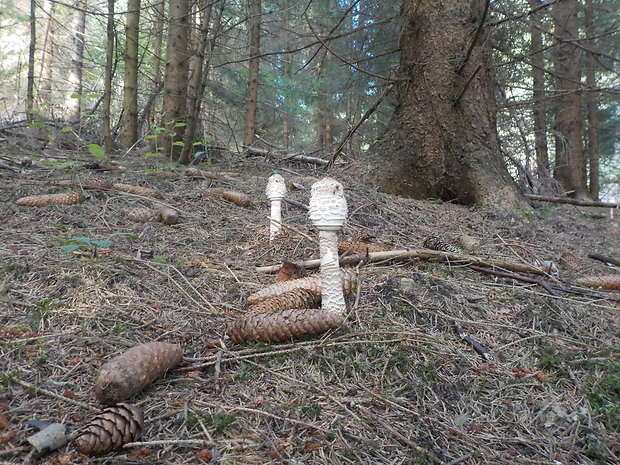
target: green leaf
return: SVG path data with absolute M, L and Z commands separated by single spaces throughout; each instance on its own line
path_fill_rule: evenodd
M 71 94 L 70 98 L 78 99 L 82 99 L 86 98 L 86 95 L 74 93 L 75 94 Z
M 87 98 L 91 98 L 95 99 L 100 97 L 103 95 L 99 93 L 91 93 L 86 95 Z
M 94 240 L 96 241 L 91 241 L 91 244 L 95 246 L 105 248 L 109 248 L 112 244 L 112 242 L 108 240 Z
M 186 125 L 187 124 L 182 122 L 178 122 L 176 123 L 175 123 L 174 127 L 185 127 Z
M 61 132 L 69 132 L 73 130 L 74 129 L 70 126 L 66 126 L 61 129 Z
M 201 151 L 199 151 L 194 154 L 195 159 L 196 158 L 197 158 L 206 153 L 207 152 Z
M 156 139 L 157 137 L 157 135 L 151 134 L 152 135 L 148 135 L 144 138 L 148 140 L 152 139 Z
M 46 125 L 46 123 L 41 121 L 33 123 L 29 125 L 28 124 L 28 128 L 34 128 L 45 127 Z
M 171 144 L 175 146 L 179 146 L 183 147 L 185 145 L 184 142 L 180 141 L 176 141 Z
M 60 169 L 64 169 L 70 167 L 72 163 L 71 161 L 67 161 L 58 165 L 59 170 Z
M 96 144 L 89 144 L 88 148 L 90 153 L 97 159 L 101 159 L 105 158 L 105 150 L 100 145 Z
M 159 156 L 160 154 L 158 153 L 148 152 L 143 155 L 147 158 L 150 157 Z
M 79 244 L 69 244 L 71 245 L 66 245 L 61 248 L 63 254 L 69 254 L 80 248 L 83 245 Z

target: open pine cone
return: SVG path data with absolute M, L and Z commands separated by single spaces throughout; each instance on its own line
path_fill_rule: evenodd
M 121 403 L 106 408 L 91 418 L 89 422 L 77 431 L 72 438 L 72 443 L 78 452 L 88 455 L 101 455 L 120 448 L 125 444 L 137 441 L 140 437 L 144 424 L 143 412 L 134 405 L 127 403 Z

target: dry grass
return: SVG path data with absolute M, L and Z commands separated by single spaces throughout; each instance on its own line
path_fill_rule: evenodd
M 345 326 L 319 339 L 283 344 L 232 347 L 225 334 L 226 321 L 244 313 L 246 295 L 273 281 L 273 276 L 256 273 L 254 266 L 307 258 L 317 250 L 304 209 L 289 205 L 284 208 L 285 223 L 293 227 L 272 246 L 268 241 L 268 204 L 262 192 L 273 165 L 258 158 L 214 168 L 241 174 L 224 182 L 145 175 L 146 160 L 125 158 L 119 161 L 130 168 L 123 174 L 108 174 L 114 181 L 156 188 L 165 195 L 162 202 L 116 191 L 85 191 L 90 198 L 82 205 L 33 208 L 15 206 L 16 197 L 64 190 L 53 183 L 68 176 L 66 170 L 39 169 L 22 175 L 0 170 L 0 308 L 0 406 L 8 423 L 0 432 L 0 462 L 22 463 L 29 452 L 20 446 L 33 431 L 25 423 L 34 417 L 79 426 L 88 412 L 98 408 L 92 389 L 100 365 L 134 344 L 157 340 L 182 343 L 185 353 L 184 364 L 134 399 L 145 412 L 144 444 L 101 458 L 84 458 L 68 448 L 38 459 L 38 463 L 109 464 L 180 463 L 259 464 L 608 464 L 620 462 L 620 352 L 618 303 L 577 294 L 547 295 L 542 288 L 479 274 L 462 267 L 426 262 L 374 263 L 361 266 L 362 285 Z M 530 263 L 535 259 L 557 259 L 568 250 L 583 260 L 578 276 L 605 271 L 603 265 L 585 258 L 590 251 L 620 254 L 619 221 L 587 216 L 591 210 L 568 207 L 509 212 L 403 199 L 379 194 L 341 172 L 330 173 L 346 186 L 350 217 L 345 236 L 371 232 L 378 242 L 399 248 L 418 248 L 427 234 L 470 235 L 482 239 L 474 254 Z M 165 205 L 178 209 L 182 220 L 176 225 L 130 223 L 125 216 L 133 207 Z M 293 199 L 307 204 L 310 186 L 324 172 L 287 163 L 283 176 L 308 188 L 291 194 Z M 133 233 L 140 238 L 116 236 L 110 248 L 86 248 L 65 256 L 60 248 L 76 236 L 100 241 L 117 232 Z M 204 187 L 225 187 L 249 194 L 255 203 L 244 209 L 217 197 L 200 195 Z M 488 363 L 455 335 L 455 323 L 494 353 L 494 361 Z M 153 250 L 154 259 L 136 259 L 138 250 Z M 565 286 L 574 275 L 559 276 Z

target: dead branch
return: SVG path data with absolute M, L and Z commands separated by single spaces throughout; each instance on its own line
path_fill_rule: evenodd
M 442 261 L 455 264 L 467 266 L 472 265 L 478 265 L 503 269 L 513 271 L 543 275 L 544 271 L 537 267 L 530 265 L 489 258 L 481 258 L 468 255 L 436 251 L 425 249 L 413 249 L 411 250 L 400 250 L 355 254 L 344 257 L 340 260 L 340 264 L 356 264 L 362 261 L 371 262 L 394 259 L 406 260 L 409 259 L 418 259 Z M 304 268 L 318 268 L 320 264 L 320 259 L 297 262 L 293 262 L 297 265 Z M 276 264 L 277 265 L 261 266 L 256 268 L 257 272 L 271 273 L 278 272 L 282 264 Z
M 575 205 L 579 206 L 602 207 L 615 208 L 620 209 L 620 203 L 593 201 L 583 200 L 570 198 L 560 197 L 550 197 L 539 195 L 530 194 L 526 194 L 525 197 L 531 200 L 554 203 L 561 203 Z
M 502 277 L 516 280 L 532 284 L 536 284 L 542 287 L 550 294 L 554 296 L 558 296 L 558 293 L 553 289 L 552 284 L 548 282 L 538 278 L 533 278 L 526 276 L 519 275 L 498 270 L 491 269 L 474 265 L 469 266 L 469 268 L 475 271 L 481 272 L 493 275 L 498 277 Z
M 330 161 L 309 155 L 304 152 L 292 153 L 277 151 L 272 151 L 264 149 L 242 145 L 242 147 L 246 150 L 248 155 L 259 156 L 263 156 L 277 159 L 281 161 L 290 160 L 303 162 L 312 164 L 327 165 Z
M 597 260 L 601 261 L 607 264 L 612 264 L 618 266 L 620 266 L 620 259 L 609 257 L 599 254 L 589 254 L 588 257 Z

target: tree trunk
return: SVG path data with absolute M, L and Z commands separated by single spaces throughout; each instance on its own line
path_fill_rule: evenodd
M 42 7 L 44 16 L 43 21 L 44 27 L 43 50 L 41 62 L 41 66 L 39 92 L 39 102 L 47 104 L 48 106 L 52 104 L 52 87 L 53 71 L 52 62 L 54 54 L 55 9 L 56 3 L 50 0 L 45 0 Z
M 210 0 L 202 0 L 199 4 L 200 32 L 195 49 L 195 55 L 192 57 L 194 72 L 190 79 L 189 85 L 188 106 L 188 121 L 184 137 L 184 145 L 181 154 L 180 162 L 185 163 L 189 163 L 194 152 L 193 142 L 195 142 L 198 125 L 200 121 L 200 113 L 204 91 L 207 84 L 211 58 L 215 36 L 219 28 L 219 23 L 220 15 L 216 16 L 213 26 L 210 28 L 212 9 L 214 3 Z M 223 7 L 224 0 L 220 1 Z M 210 29 L 212 33 L 210 38 Z
M 556 154 L 554 174 L 555 178 L 571 196 L 578 198 L 590 198 L 585 186 L 585 167 L 583 149 L 580 82 L 581 76 L 581 50 L 573 42 L 579 38 L 578 30 L 579 26 L 578 15 L 580 6 L 577 0 L 563 0 L 553 5 L 553 11 L 556 43 L 554 61 L 555 85 L 555 116 L 554 123 Z
M 156 3 L 154 12 L 155 16 L 155 22 L 152 32 L 154 36 L 153 51 L 153 58 L 151 72 L 151 94 L 146 111 L 146 120 L 151 133 L 147 138 L 147 150 L 150 152 L 156 152 L 157 140 L 155 128 L 157 124 L 156 114 L 157 100 L 157 96 L 161 91 L 161 64 L 162 42 L 165 8 L 165 0 Z M 144 124 L 144 116 L 141 123 Z
M 547 140 L 547 132 L 545 94 L 545 65 L 542 36 L 540 29 L 540 18 L 541 12 L 534 12 L 530 18 L 530 28 L 531 42 L 530 49 L 532 69 L 533 90 L 532 95 L 533 104 L 532 104 L 535 144 L 537 163 L 537 171 L 540 178 L 547 177 L 550 171 Z M 533 9 L 540 4 L 539 0 L 529 0 L 530 5 Z
M 114 27 L 114 18 L 115 0 L 108 0 L 108 7 L 106 33 L 107 40 L 106 47 L 106 59 L 104 75 L 104 89 L 102 115 L 104 146 L 106 153 L 110 154 L 113 150 L 113 137 L 111 131 L 111 118 L 110 114 L 113 71 L 113 60 L 115 40 Z
M 249 0 L 249 11 L 250 15 L 249 24 L 250 29 L 249 50 L 250 57 L 249 64 L 248 84 L 247 95 L 247 107 L 245 121 L 245 130 L 244 134 L 243 145 L 250 146 L 254 143 L 256 134 L 257 121 L 256 117 L 257 111 L 258 90 L 259 82 L 260 27 L 261 19 L 261 0 Z
M 134 145 L 138 139 L 138 102 L 137 98 L 138 82 L 138 56 L 139 34 L 140 12 L 140 0 L 128 0 L 126 23 L 126 40 L 125 61 L 124 84 L 123 107 L 124 123 L 122 137 L 122 144 L 123 148 L 128 149 Z
M 283 93 L 283 141 L 284 149 L 287 150 L 290 148 L 291 132 L 291 116 L 289 110 L 290 105 L 288 101 L 289 99 L 288 84 L 291 77 L 291 58 L 288 54 L 284 54 L 282 58 L 282 70 L 287 88 Z M 292 50 L 290 11 L 291 5 L 290 0 L 285 0 L 284 5 L 283 32 L 285 36 L 284 42 L 285 46 L 285 50 Z
M 496 128 L 496 108 L 493 77 L 489 68 L 490 42 L 484 29 L 479 29 L 487 4 L 483 1 L 467 2 L 448 0 L 439 3 L 431 0 L 406 0 L 403 9 L 404 28 L 401 34 L 401 49 L 400 76 L 404 78 L 396 87 L 397 107 L 386 131 L 368 152 L 362 174 L 373 183 L 389 193 L 422 199 L 435 198 L 467 204 L 473 203 L 508 208 L 526 205 L 501 158 Z M 478 36 L 474 44 L 471 38 Z
M 66 117 L 67 122 L 74 124 L 79 122 L 80 118 L 82 95 L 82 74 L 84 55 L 85 23 L 85 9 L 86 5 L 84 0 L 76 0 L 74 4 L 73 18 L 71 26 L 70 65 L 68 72 L 67 80 L 69 85 L 65 99 Z
M 587 90 L 586 95 L 588 145 L 587 150 L 589 166 L 589 193 L 594 200 L 598 200 L 600 187 L 599 180 L 599 144 L 598 131 L 599 129 L 597 93 L 595 90 L 596 86 L 596 61 L 592 53 L 587 53 L 585 62 L 586 72 L 586 84 Z M 593 9 L 591 0 L 586 0 L 585 5 L 585 28 L 586 38 L 589 39 L 594 35 Z M 588 47 L 592 50 L 593 44 L 588 42 Z
M 191 12 L 189 0 L 170 0 L 169 7 L 168 39 L 166 53 L 166 64 L 164 80 L 164 93 L 162 115 L 162 125 L 166 129 L 161 134 L 160 145 L 171 158 L 178 159 L 181 152 L 184 130 L 184 125 L 187 121 L 187 86 L 189 55 L 188 49 L 189 17 Z
M 32 121 L 34 116 L 33 112 L 34 108 L 34 72 L 35 62 L 36 40 L 36 0 L 30 0 L 30 32 L 29 55 L 27 78 L 26 114 L 29 121 Z

